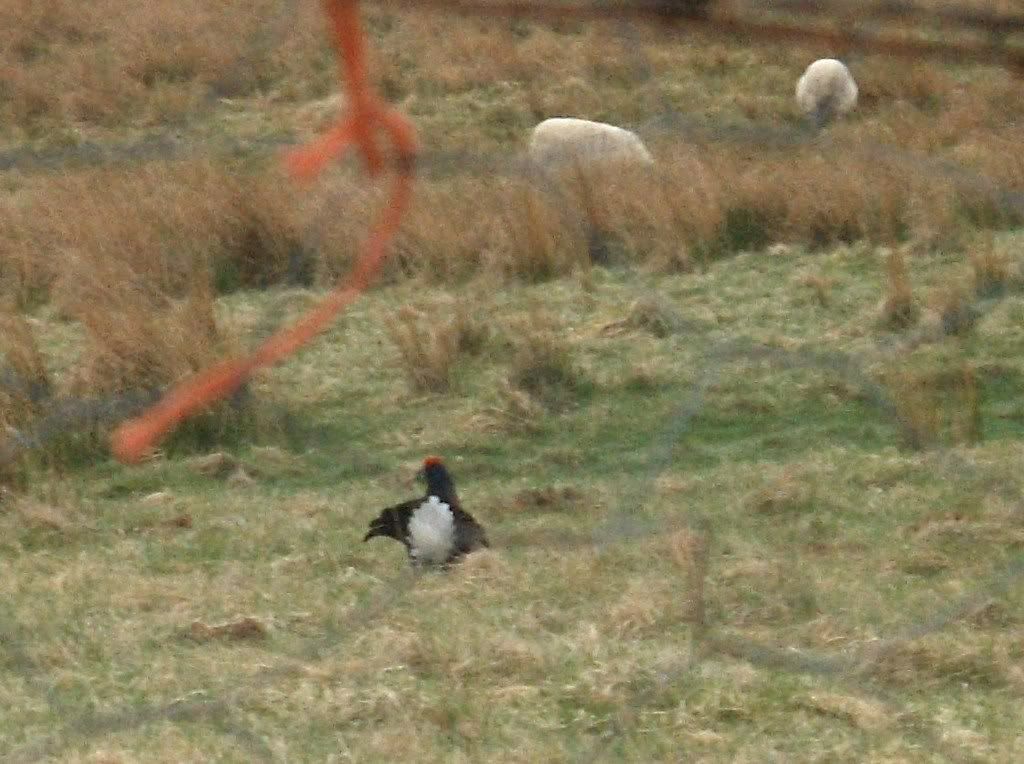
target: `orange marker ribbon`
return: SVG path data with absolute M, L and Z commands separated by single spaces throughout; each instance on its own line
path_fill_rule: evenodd
M 388 202 L 370 232 L 363 251 L 352 272 L 320 303 L 295 324 L 280 330 L 248 356 L 224 361 L 175 386 L 159 402 L 138 417 L 122 424 L 112 435 L 112 450 L 123 462 L 135 462 L 184 419 L 238 389 L 255 371 L 279 361 L 294 353 L 324 329 L 377 278 L 410 200 L 417 147 L 414 129 L 406 119 L 380 99 L 368 84 L 364 39 L 356 0 L 324 0 L 339 58 L 341 81 L 346 83 L 351 105 L 336 126 L 308 145 L 290 152 L 284 162 L 295 179 L 308 182 L 316 178 L 326 166 L 354 145 L 360 152 L 371 176 L 378 176 L 383 168 L 382 154 L 375 140 L 377 130 L 385 132 L 394 145 L 399 163 Z

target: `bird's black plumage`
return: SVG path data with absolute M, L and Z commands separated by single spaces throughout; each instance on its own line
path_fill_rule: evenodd
M 427 481 L 427 491 L 424 497 L 410 500 L 384 509 L 370 524 L 368 533 L 364 536 L 364 542 L 378 536 L 393 538 L 404 545 L 413 561 L 417 562 L 415 542 L 410 533 L 410 523 L 415 513 L 433 496 L 447 505 L 452 514 L 452 527 L 453 535 L 450 554 L 443 564 L 447 564 L 476 549 L 489 546 L 484 529 L 469 513 L 462 509 L 456 493 L 451 475 L 438 457 L 428 457 L 420 473 Z

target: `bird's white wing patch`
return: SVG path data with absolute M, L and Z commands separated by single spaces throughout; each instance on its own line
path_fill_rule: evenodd
M 454 518 L 449 505 L 441 501 L 435 496 L 431 496 L 413 512 L 409 522 L 410 547 L 413 558 L 419 563 L 437 564 L 446 562 L 454 546 Z

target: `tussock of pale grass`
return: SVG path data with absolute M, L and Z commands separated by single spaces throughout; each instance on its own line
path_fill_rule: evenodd
M 971 365 L 940 363 L 908 364 L 884 376 L 890 389 L 902 430 L 904 445 L 913 449 L 927 448 L 941 442 L 975 444 L 983 438 L 983 422 L 982 413 L 983 391 L 977 374 Z
M 52 389 L 52 382 L 30 324 L 21 316 L 12 312 L 0 312 L 0 427 L 20 427 L 38 415 Z
M 972 445 L 980 442 L 984 435 L 982 410 L 983 396 L 982 388 L 975 369 L 970 364 L 965 364 L 960 373 L 959 378 L 956 382 L 956 389 L 959 402 L 958 411 L 954 418 L 953 423 L 956 441 Z
M 221 359 L 230 347 L 215 320 L 212 291 L 200 274 L 181 297 L 172 296 L 158 290 L 117 259 L 90 259 L 83 253 L 76 256 L 70 254 L 54 288 L 56 303 L 61 312 L 80 323 L 86 334 L 84 346 L 68 390 L 75 396 L 159 390 Z
M 940 427 L 940 413 L 938 404 L 932 391 L 929 379 L 909 370 L 903 370 L 892 376 L 890 384 L 893 390 L 893 396 L 901 426 L 903 443 L 906 447 L 917 450 L 933 445 L 938 439 Z
M 262 288 L 279 284 L 310 286 L 318 272 L 319 258 L 311 248 L 315 238 L 308 235 L 297 193 L 288 193 L 288 181 L 271 172 L 255 175 L 225 175 L 222 183 L 230 194 L 213 228 L 220 236 L 219 247 L 210 253 L 216 290 L 221 293 L 238 288 Z
M 63 534 L 71 534 L 78 525 L 77 519 L 66 510 L 49 502 L 44 502 L 28 497 L 19 497 L 14 506 L 12 517 L 15 522 L 28 529 Z
M 482 352 L 490 337 L 491 328 L 481 320 L 463 300 L 455 300 L 428 307 L 422 310 L 406 305 L 399 309 L 396 315 L 387 319 L 388 334 L 399 352 L 400 364 L 414 392 L 445 392 L 450 389 L 456 363 L 461 357 L 477 355 Z
M 975 293 L 980 299 L 1002 296 L 1020 276 L 1015 271 L 1013 259 L 1008 251 L 999 245 L 992 235 L 975 237 L 968 250 L 968 259 L 972 269 Z
M 579 165 L 561 174 L 560 184 L 568 204 L 583 226 L 588 236 L 589 259 L 592 263 L 617 265 L 634 262 L 652 262 L 660 270 L 684 272 L 692 268 L 688 245 L 696 237 L 713 229 L 715 222 L 713 191 L 702 184 L 704 167 L 694 153 L 682 147 L 665 159 L 664 168 L 647 167 L 628 162 L 598 163 L 591 167 Z M 666 145 L 666 154 L 673 150 Z
M 450 388 L 453 367 L 458 355 L 457 338 L 444 324 L 439 325 L 434 317 L 408 306 L 402 306 L 394 318 L 389 318 L 387 325 L 389 335 L 398 350 L 402 367 L 414 392 L 445 392 Z
M 905 255 L 901 249 L 892 249 L 885 256 L 886 294 L 880 307 L 880 319 L 883 326 L 894 330 L 907 328 L 915 323 L 919 316 L 919 309 L 914 300 Z
M 636 299 L 631 305 L 625 318 L 605 324 L 601 328 L 601 335 L 606 336 L 614 336 L 629 331 L 641 331 L 649 333 L 658 338 L 664 338 L 681 330 L 685 325 L 685 321 L 671 302 L 664 295 L 654 294 Z
M 664 628 L 666 622 L 677 621 L 682 613 L 681 604 L 678 597 L 681 587 L 674 581 L 668 581 L 657 587 L 652 587 L 650 582 L 629 585 L 620 598 L 609 607 L 600 626 L 617 639 L 637 639 L 659 628 Z
M 659 338 L 664 338 L 678 331 L 682 326 L 682 319 L 677 309 L 663 295 L 650 295 L 641 298 L 634 302 L 626 319 L 628 325 L 632 328 L 645 331 Z
M 552 316 L 536 311 L 509 332 L 513 348 L 508 379 L 511 387 L 528 395 L 550 410 L 564 407 L 589 384 L 575 360 L 571 345 L 563 338 L 564 330 Z
M 1013 659 L 1004 648 L 986 649 L 981 646 L 964 644 L 956 636 L 934 635 L 915 641 L 898 642 L 884 647 L 869 667 L 872 676 L 890 686 L 933 686 L 945 683 L 959 685 L 965 682 L 975 686 L 1004 687 L 1011 681 Z
M 843 721 L 858 729 L 873 732 L 888 729 L 898 722 L 898 716 L 893 710 L 877 699 L 829 692 L 810 693 L 806 698 L 797 701 L 798 705 L 802 705 L 812 712 Z
M 516 184 L 511 193 L 512 205 L 504 212 L 503 221 L 508 238 L 504 247 L 492 255 L 491 262 L 500 273 L 533 282 L 546 280 L 569 272 L 576 266 L 585 262 L 588 258 L 584 227 L 578 223 L 578 214 L 561 194 L 554 196 L 526 185 Z
M 689 529 L 684 529 L 671 534 L 666 538 L 670 555 L 685 577 L 685 599 L 677 605 L 682 608 L 685 620 L 690 623 L 699 631 L 707 627 L 706 598 L 706 587 L 708 571 L 709 539 L 707 533 L 702 533 Z
M 504 229 L 506 218 L 501 212 L 513 204 L 508 185 L 503 182 L 469 176 L 444 179 L 425 179 L 419 184 L 409 213 L 395 244 L 394 265 L 388 269 L 400 275 L 419 276 L 434 282 L 449 284 L 488 269 L 491 262 L 495 265 L 505 259 L 503 252 L 508 237 Z
M 947 335 L 965 335 L 973 329 L 979 315 L 969 288 L 970 278 L 958 279 L 953 277 L 949 283 L 935 289 L 929 294 L 927 302 L 931 310 L 936 314 L 943 333 Z
M 818 499 L 817 482 L 802 475 L 792 469 L 784 469 L 778 474 L 769 478 L 762 486 L 744 498 L 744 505 L 752 512 L 771 515 L 803 512 L 813 509 Z
M 539 432 L 542 428 L 542 423 L 548 412 L 543 404 L 530 394 L 513 386 L 507 380 L 498 387 L 497 394 L 499 401 L 499 406 L 488 408 L 480 422 L 487 430 L 503 430 L 514 433 L 526 434 Z
M 796 279 L 796 284 L 811 290 L 819 306 L 826 309 L 831 303 L 833 290 L 836 285 L 836 280 L 830 277 L 817 273 L 804 273 Z

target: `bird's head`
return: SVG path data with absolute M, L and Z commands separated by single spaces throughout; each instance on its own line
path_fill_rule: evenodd
M 833 95 L 823 99 L 816 107 L 811 115 L 811 119 L 815 128 L 820 130 L 829 124 L 836 117 L 836 100 Z
M 453 481 L 441 458 L 436 456 L 428 456 L 424 461 L 423 466 L 418 474 L 427 482 L 427 496 L 437 496 L 441 501 L 451 503 L 456 501 Z

